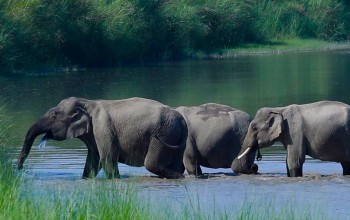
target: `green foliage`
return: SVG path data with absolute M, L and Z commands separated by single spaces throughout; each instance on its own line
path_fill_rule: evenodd
M 135 7 L 131 2 L 123 0 L 117 0 L 110 3 L 102 3 L 97 7 L 98 13 L 102 19 L 102 29 L 105 45 L 105 51 L 109 52 L 102 57 L 108 60 L 107 62 L 112 65 L 116 63 L 124 61 L 137 60 L 144 54 L 144 50 L 143 45 L 145 44 L 145 40 L 142 36 L 147 33 L 146 31 L 147 25 L 143 17 L 143 12 Z
M 199 15 L 201 18 L 201 22 L 205 25 L 206 29 L 206 33 L 201 40 L 199 38 L 199 49 L 203 48 L 209 51 L 212 49 L 216 49 L 236 46 L 241 42 L 245 41 L 246 31 L 252 25 L 254 18 L 252 12 L 253 1 L 247 1 L 218 0 L 214 1 L 208 1 L 203 5 L 199 9 Z
M 92 1 L 87 1 L 83 0 L 75 1 L 67 0 L 63 1 L 33 0 L 27 0 L 25 1 L 8 1 L 8 5 L 5 11 L 8 17 L 12 17 L 13 27 L 13 32 L 9 34 L 21 55 L 15 61 L 15 65 L 20 67 L 32 62 L 43 65 L 48 64 L 63 64 L 67 65 L 74 64 L 86 64 L 99 61 L 99 52 L 102 46 L 100 41 L 102 33 L 99 18 L 95 11 L 95 7 Z M 90 53 L 94 50 L 94 54 Z
M 281 1 L 275 0 L 257 1 L 256 13 L 258 18 L 256 30 L 261 30 L 260 35 L 268 39 L 279 38 L 292 38 L 296 37 L 307 38 L 316 38 L 331 41 L 346 40 L 350 32 L 348 15 L 349 17 L 349 9 L 342 1 L 324 0 L 300 0 L 302 1 L 286 0 Z
M 278 38 L 316 38 L 331 41 L 348 40 L 350 34 L 349 5 L 347 1 L 335 0 L 194 0 L 178 0 L 174 1 L 162 0 L 143 1 L 139 0 L 105 0 L 101 1 L 87 0 L 52 0 L 0 0 L 0 66 L 16 69 L 32 67 L 48 67 L 72 66 L 76 65 L 86 67 L 113 66 L 125 63 L 181 58 L 199 52 L 211 53 L 234 47 L 249 42 L 260 42 Z

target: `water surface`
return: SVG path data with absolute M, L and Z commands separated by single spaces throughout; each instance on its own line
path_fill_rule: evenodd
M 19 149 L 26 133 L 31 124 L 50 108 L 58 104 L 60 100 L 71 96 L 82 97 L 90 99 L 121 99 L 136 96 L 154 99 L 171 106 L 192 105 L 214 102 L 230 105 L 247 112 L 253 116 L 258 109 L 265 106 L 283 106 L 295 103 L 299 104 L 323 100 L 336 100 L 350 103 L 350 92 L 349 88 L 350 76 L 350 51 L 331 51 L 327 52 L 296 53 L 267 55 L 245 56 L 222 60 L 202 60 L 155 64 L 144 66 L 97 70 L 61 71 L 53 73 L 30 73 L 22 75 L 0 75 L 0 95 L 10 102 L 5 108 L 7 115 L 13 117 L 14 126 L 11 132 L 14 138 L 12 146 Z M 262 203 L 272 199 L 277 209 L 282 208 L 288 202 L 295 206 L 296 212 L 308 208 L 323 211 L 333 218 L 346 219 L 350 214 L 350 207 L 347 197 L 350 182 L 350 178 L 342 176 L 341 166 L 336 163 L 318 161 L 308 158 L 304 166 L 304 178 L 286 178 L 285 151 L 280 147 L 272 147 L 263 151 L 263 161 L 257 162 L 261 175 L 235 175 L 228 169 L 203 169 L 207 173 L 207 178 L 196 179 L 187 175 L 184 180 L 166 180 L 157 178 L 143 168 L 136 168 L 120 164 L 121 181 L 127 183 L 132 180 L 138 186 L 140 194 L 161 205 L 165 202 L 180 210 L 195 203 L 202 207 L 201 210 L 210 212 L 214 209 L 238 212 L 243 203 Z M 38 185 L 37 190 L 43 193 L 52 193 L 61 187 L 74 185 L 80 187 L 90 182 L 80 180 L 85 162 L 86 150 L 82 142 L 74 140 L 60 142 L 49 141 L 43 151 L 34 146 L 25 164 L 25 178 L 31 179 L 34 185 Z M 102 171 L 98 177 L 102 185 L 107 182 Z M 34 144 L 38 145 L 40 138 Z

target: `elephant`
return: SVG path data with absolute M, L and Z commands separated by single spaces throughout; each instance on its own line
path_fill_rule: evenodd
M 182 115 L 173 108 L 165 105 L 153 100 L 135 97 L 121 100 L 90 100 L 82 98 L 71 97 L 61 101 L 57 106 L 50 109 L 35 123 L 30 127 L 26 135 L 23 146 L 17 162 L 18 169 L 22 169 L 24 162 L 28 155 L 36 137 L 42 134 L 49 139 L 60 141 L 72 138 L 77 138 L 84 142 L 88 150 L 82 178 L 91 178 L 96 177 L 97 173 L 103 168 L 106 174 L 107 178 L 119 178 L 118 162 L 137 167 L 145 166 L 147 170 L 163 178 L 182 178 L 184 170 L 182 160 L 188 133 L 186 123 Z
M 246 173 L 248 165 L 253 162 L 249 161 L 253 150 L 270 146 L 277 141 L 281 142 L 287 151 L 286 163 L 287 173 L 288 177 L 299 177 L 303 176 L 302 170 L 306 155 L 316 159 L 327 161 L 339 162 L 342 166 L 343 170 L 343 175 L 350 175 L 350 106 L 344 103 L 333 101 L 321 101 L 318 102 L 300 105 L 295 104 L 283 107 L 269 108 L 265 107 L 258 110 L 254 119 L 250 124 L 239 156 L 234 160 L 233 169 L 237 172 Z
M 187 107 L 183 105 L 175 109 L 180 112 L 185 119 L 188 127 L 188 136 L 183 161 L 185 167 L 189 175 L 199 176 L 203 174 L 200 166 L 211 168 L 230 168 L 233 161 L 240 151 L 243 141 L 248 129 L 249 124 L 252 119 L 248 114 L 240 110 L 235 109 L 229 106 L 213 103 L 203 104 L 203 105 Z M 257 172 L 257 166 L 255 165 L 256 170 Z

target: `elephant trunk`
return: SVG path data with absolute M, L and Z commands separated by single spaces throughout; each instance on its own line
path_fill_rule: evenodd
M 38 136 L 47 132 L 47 131 L 43 125 L 43 123 L 44 119 L 41 119 L 36 123 L 31 126 L 26 135 L 22 150 L 21 151 L 21 152 L 18 159 L 17 164 L 18 169 L 22 169 L 23 168 L 23 164 L 29 153 L 33 144 L 33 143 L 37 136 Z
M 258 170 L 258 165 L 254 164 L 255 155 L 258 148 L 258 144 L 254 136 L 254 132 L 252 130 L 251 125 L 250 125 L 246 136 L 243 142 L 241 150 L 237 157 L 234 160 L 231 166 L 232 170 L 236 173 L 253 174 L 251 173 L 256 174 Z
M 256 137 L 255 136 L 255 132 L 253 131 L 253 127 L 255 126 L 254 122 L 251 122 L 250 126 L 248 127 L 248 131 L 243 142 L 242 148 L 240 154 L 238 155 L 242 155 L 243 153 L 241 152 L 243 152 L 249 148 L 252 149 L 254 149 L 254 147 L 258 146 L 257 143 Z

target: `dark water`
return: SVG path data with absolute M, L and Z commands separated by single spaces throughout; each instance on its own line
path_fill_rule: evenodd
M 243 56 L 225 60 L 205 60 L 155 64 L 146 66 L 99 70 L 65 71 L 47 74 L 35 73 L 20 75 L 0 76 L 0 95 L 9 102 L 5 108 L 5 115 L 13 116 L 13 147 L 20 148 L 26 132 L 30 125 L 50 108 L 58 104 L 60 100 L 70 96 L 84 97 L 90 99 L 119 99 L 137 96 L 154 99 L 172 106 L 195 105 L 210 102 L 227 104 L 245 111 L 254 116 L 256 110 L 264 106 L 282 106 L 295 103 L 299 104 L 328 99 L 350 103 L 350 51 L 332 51 L 312 53 L 298 53 L 271 55 Z M 160 204 L 165 202 L 180 210 L 186 205 L 197 204 L 203 211 L 224 210 L 228 212 L 238 212 L 243 203 L 261 205 L 272 200 L 277 209 L 283 209 L 286 203 L 298 212 L 307 209 L 323 212 L 334 219 L 345 219 L 350 217 L 350 204 L 347 196 L 350 185 L 350 178 L 341 176 L 341 167 L 338 163 L 323 162 L 308 158 L 304 166 L 304 178 L 287 178 L 285 167 L 285 151 L 280 147 L 271 147 L 263 152 L 263 161 L 257 162 L 261 176 L 233 175 L 230 169 L 204 169 L 210 178 L 197 179 L 188 176 L 183 180 L 164 180 L 156 178 L 143 168 L 135 168 L 120 164 L 121 181 L 127 182 L 132 179 L 140 189 L 140 193 L 155 202 Z M 80 179 L 85 161 L 86 150 L 81 142 L 72 140 L 61 142 L 50 141 L 41 153 L 35 145 L 25 164 L 27 178 L 34 180 L 34 184 L 40 185 L 39 190 L 49 186 L 50 190 L 56 191 L 55 184 L 62 186 L 74 183 L 78 186 L 87 182 Z M 98 177 L 104 179 L 103 172 Z

